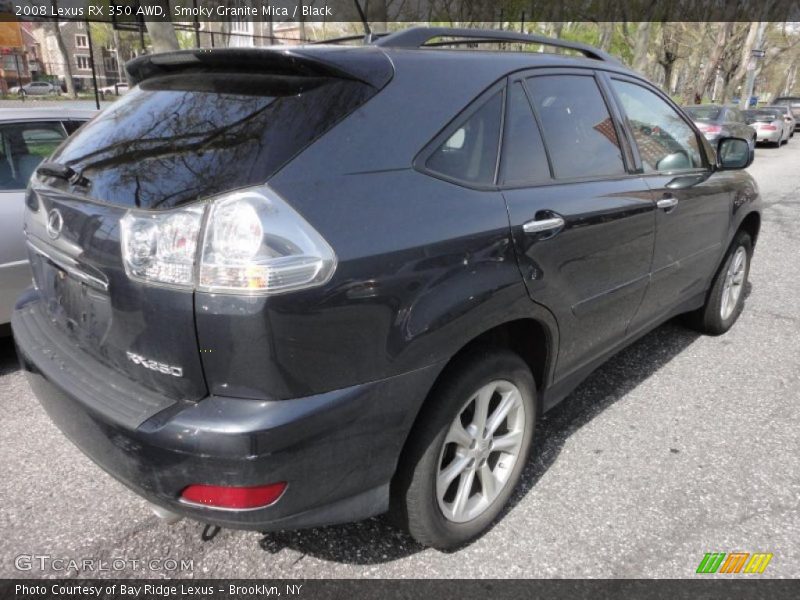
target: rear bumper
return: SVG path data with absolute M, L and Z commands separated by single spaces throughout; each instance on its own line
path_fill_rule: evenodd
M 757 142 L 771 142 L 775 143 L 781 140 L 783 132 L 779 130 L 773 131 L 767 131 L 757 130 Z
M 55 350 L 47 359 L 36 353 L 36 344 L 19 313 L 30 305 L 18 308 L 11 319 L 20 361 L 35 395 L 59 429 L 99 466 L 146 499 L 171 511 L 204 522 L 235 528 L 265 530 L 310 527 L 358 520 L 383 512 L 388 508 L 389 486 L 402 447 L 420 406 L 441 366 L 436 365 L 391 378 L 295 400 L 262 401 L 212 396 L 197 402 L 177 402 L 133 427 L 114 420 L 83 399 L 67 363 L 60 363 L 57 370 L 42 362 L 60 360 Z M 178 496 L 186 486 L 199 483 L 235 486 L 260 485 L 282 481 L 288 484 L 283 496 L 269 507 L 245 510 L 216 509 L 181 503 Z M 102 393 L 94 387 L 91 394 Z

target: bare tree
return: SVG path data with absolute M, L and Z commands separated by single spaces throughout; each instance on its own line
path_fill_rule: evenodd
M 153 51 L 157 53 L 174 51 L 179 50 L 179 46 L 176 34 L 173 25 L 171 21 L 146 21 L 145 25 L 153 47 Z M 169 14 L 169 3 L 165 0 L 140 0 L 141 5 L 148 6 L 161 6 L 163 9 L 166 3 L 166 14 Z
M 61 62 L 64 67 L 64 75 L 67 93 L 74 98 L 78 98 L 77 97 L 72 71 L 72 67 L 67 49 L 61 33 L 60 25 L 58 21 L 46 23 L 55 38 Z M 50 0 L 54 14 L 58 14 L 58 7 L 57 0 Z

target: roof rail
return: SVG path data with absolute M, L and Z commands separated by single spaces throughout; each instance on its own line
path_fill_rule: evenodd
M 586 44 L 574 42 L 532 34 L 525 34 L 502 30 L 435 27 L 416 27 L 396 32 L 376 40 L 374 44 L 381 47 L 402 48 L 410 49 L 424 46 L 433 47 L 469 43 L 518 42 L 530 44 L 538 44 L 573 50 L 581 53 L 588 58 L 619 64 L 618 60 L 601 50 Z M 464 38 L 451 41 L 446 41 L 430 44 L 426 43 L 438 37 L 445 37 Z

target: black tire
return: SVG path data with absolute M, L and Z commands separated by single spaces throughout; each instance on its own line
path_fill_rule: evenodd
M 753 252 L 752 241 L 748 233 L 740 231 L 735 236 L 713 281 L 704 306 L 690 316 L 689 322 L 696 330 L 709 335 L 720 335 L 728 331 L 738 319 L 743 309 L 751 261 Z M 729 315 L 723 316 L 723 306 L 731 265 L 740 248 L 744 249 L 746 258 L 740 292 Z
M 493 523 L 503 509 L 514 490 L 528 458 L 537 415 L 536 389 L 530 369 L 518 355 L 505 349 L 481 348 L 466 355 L 447 368 L 426 401 L 407 443 L 392 485 L 392 496 L 389 516 L 391 521 L 404 528 L 421 544 L 445 550 L 459 547 L 479 536 Z M 459 452 L 466 448 L 450 442 L 445 448 L 445 441 L 451 426 L 469 410 L 477 391 L 498 383 L 515 385 L 521 398 L 522 415 L 516 423 L 525 422 L 517 457 L 504 483 L 498 486 L 499 493 L 491 502 L 485 500 L 480 467 L 494 461 L 493 469 L 503 469 L 503 460 L 511 457 L 489 448 L 479 464 L 466 457 L 475 464 L 467 493 L 467 498 L 485 501 L 484 511 L 465 522 L 455 522 L 446 517 L 438 499 L 436 483 L 441 468 L 448 466 L 445 455 L 456 445 Z M 453 478 L 453 485 L 460 488 L 462 474 Z M 475 423 L 463 426 L 469 431 Z M 501 396 L 494 395 L 492 403 Z

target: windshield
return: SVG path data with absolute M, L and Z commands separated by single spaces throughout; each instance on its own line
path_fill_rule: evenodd
M 130 91 L 76 134 L 52 160 L 71 166 L 89 180 L 86 193 L 95 199 L 119 205 L 146 208 L 169 208 L 236 188 L 262 183 L 305 147 L 371 96 L 375 89 L 359 82 L 337 78 L 247 75 L 203 73 L 148 80 Z
M 721 109 L 722 108 L 710 106 L 693 106 L 684 108 L 684 109 L 694 121 L 715 121 L 720 117 Z

